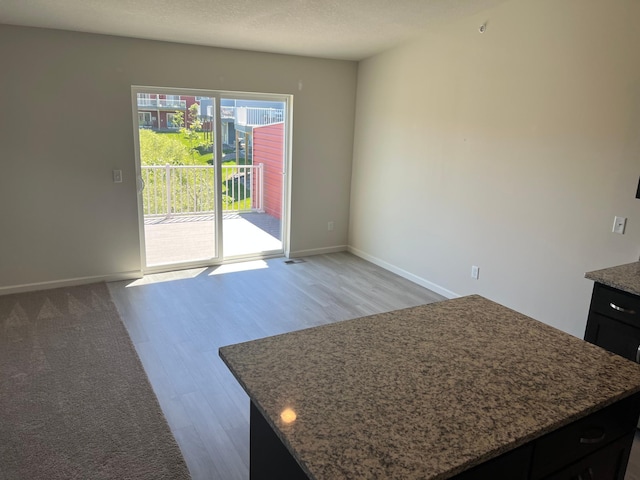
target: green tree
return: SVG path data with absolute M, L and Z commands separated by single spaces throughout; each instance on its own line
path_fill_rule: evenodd
M 189 129 L 193 132 L 198 132 L 202 130 L 202 122 L 199 117 L 199 105 L 195 103 L 189 107 L 188 117 L 189 123 Z
M 172 126 L 180 129 L 184 128 L 184 113 L 181 111 L 176 111 L 173 113 L 172 120 Z
M 163 135 L 146 129 L 139 129 L 140 149 L 140 157 L 142 165 L 182 165 L 190 163 L 191 153 L 188 147 L 178 140 L 167 135 Z
M 181 134 L 188 140 L 192 160 L 191 164 L 196 164 L 195 155 L 200 153 L 197 149 L 200 143 L 201 137 L 202 122 L 198 117 L 199 109 L 199 105 L 195 103 L 188 108 L 188 119 L 187 126 L 185 126 L 184 115 L 182 112 L 177 112 L 173 120 L 181 127 L 180 130 Z

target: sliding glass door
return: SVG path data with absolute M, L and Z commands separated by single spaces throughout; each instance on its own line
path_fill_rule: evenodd
M 145 271 L 149 272 L 216 264 L 227 261 L 283 255 L 285 246 L 287 187 L 288 129 L 290 101 L 289 97 L 260 94 L 233 94 L 223 92 L 151 87 L 132 87 L 132 96 L 138 178 L 138 207 L 140 214 L 141 249 Z

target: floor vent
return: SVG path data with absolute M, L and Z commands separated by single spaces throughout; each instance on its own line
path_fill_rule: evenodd
M 300 258 L 296 258 L 298 259 L 290 259 L 285 261 L 284 263 L 288 265 L 292 264 L 305 263 L 305 260 Z

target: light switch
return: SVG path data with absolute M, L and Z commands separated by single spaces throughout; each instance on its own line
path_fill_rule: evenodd
M 475 279 L 479 279 L 479 267 L 474 265 L 471 270 L 471 277 Z
M 122 183 L 122 170 L 113 170 L 113 182 L 116 183 Z
M 617 216 L 614 218 L 614 222 L 612 230 L 613 233 L 624 234 L 627 218 L 625 217 L 621 217 Z

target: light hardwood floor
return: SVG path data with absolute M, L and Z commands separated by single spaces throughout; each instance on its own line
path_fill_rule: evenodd
M 151 275 L 134 282 L 114 282 L 109 284 L 113 297 L 136 348 L 173 433 L 179 444 L 194 480 L 247 480 L 249 476 L 249 399 L 218 357 L 218 347 L 327 323 L 438 301 L 443 297 L 348 253 L 307 257 L 303 263 L 287 264 L 282 258 L 211 268 Z M 625 480 L 640 480 L 640 439 L 637 435 Z
M 295 330 L 436 301 L 443 297 L 348 253 L 307 257 L 303 263 L 287 264 L 283 258 L 205 269 L 151 275 L 140 281 L 114 282 L 109 284 L 112 295 L 132 339 L 170 426 L 180 446 L 194 480 L 248 480 L 249 400 L 218 356 L 218 347 Z

